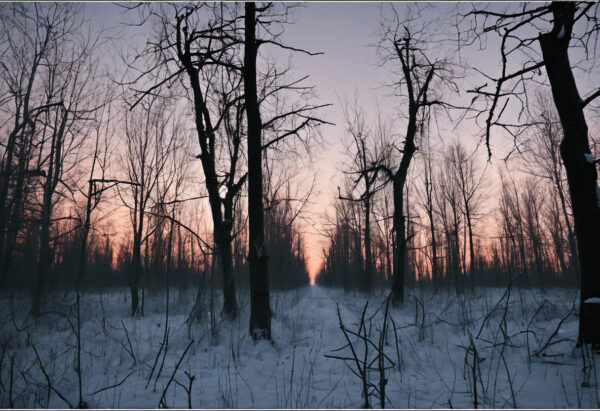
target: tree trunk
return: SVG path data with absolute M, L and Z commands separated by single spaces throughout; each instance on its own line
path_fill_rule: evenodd
M 268 258 L 265 253 L 264 240 L 264 218 L 262 188 L 262 143 L 261 134 L 262 128 L 259 107 L 257 99 L 256 68 L 257 47 L 256 34 L 256 17 L 255 2 L 245 3 L 244 81 L 245 99 L 245 105 L 247 117 L 248 153 L 248 206 L 249 228 L 249 257 L 248 257 L 250 277 L 251 308 L 249 330 L 253 339 L 264 339 L 271 340 L 271 311 L 269 297 Z
M 231 269 L 232 265 L 231 250 L 231 235 L 226 226 L 234 221 L 224 221 L 222 207 L 221 195 L 219 191 L 219 183 L 215 165 L 214 130 L 210 118 L 210 114 L 207 108 L 199 78 L 199 72 L 192 61 L 189 49 L 186 45 L 185 52 L 179 51 L 178 56 L 188 75 L 193 94 L 195 124 L 201 151 L 199 156 L 205 177 L 205 185 L 207 190 L 213 223 L 213 230 L 215 243 L 221 264 L 221 269 L 223 277 L 223 302 L 222 313 L 231 319 L 237 316 L 237 305 L 235 284 Z M 181 41 L 180 34 L 178 30 L 178 42 Z M 221 255 L 221 250 L 225 251 L 225 255 Z
M 404 181 L 393 181 L 393 197 L 394 201 L 393 224 L 394 237 L 393 258 L 393 274 L 392 293 L 393 297 L 392 301 L 395 306 L 403 303 L 404 299 L 404 272 L 406 252 L 405 225 L 405 218 L 403 214 L 403 191 Z
M 474 276 L 475 272 L 475 263 L 476 265 L 475 257 L 473 235 L 473 230 L 470 211 L 469 207 L 465 201 L 466 216 L 466 220 L 468 229 L 469 242 L 469 246 L 470 260 L 469 268 L 470 286 L 471 290 L 474 290 L 475 284 L 475 280 Z
M 139 218 L 136 229 L 134 232 L 134 236 L 132 260 L 132 268 L 130 282 L 131 306 L 131 316 L 134 317 L 138 309 L 139 301 L 139 295 L 138 291 L 139 285 L 139 281 L 143 275 L 142 269 L 141 250 L 143 231 L 144 217 L 144 213 L 141 209 L 138 210 Z M 140 207 L 143 207 L 144 201 L 142 196 L 139 201 Z
M 434 294 L 437 294 L 438 290 L 438 272 L 439 274 L 437 253 L 436 237 L 434 221 L 433 212 L 433 208 L 431 203 L 429 203 L 427 212 L 430 226 L 432 246 L 432 279 Z
M 567 174 L 577 237 L 578 251 L 581 275 L 580 302 L 579 343 L 587 343 L 600 344 L 600 304 L 586 303 L 591 297 L 600 297 L 600 260 L 597 256 L 600 233 L 600 210 L 596 166 L 586 160 L 585 154 L 590 153 L 587 124 L 585 118 L 582 104 L 571 68 L 568 51 L 576 8 L 575 3 L 560 3 L 556 2 L 551 5 L 554 18 L 554 26 L 551 32 L 539 35 L 539 40 L 554 100 L 560 119 L 564 135 L 560 146 L 561 154 Z
M 372 262 L 371 241 L 370 222 L 371 202 L 366 200 L 365 205 L 365 238 L 364 242 L 365 252 L 365 279 L 364 277 L 366 291 L 370 294 L 372 290 L 373 265 Z M 367 197 L 369 197 L 371 193 L 367 192 Z
M 233 275 L 232 246 L 232 241 L 230 231 L 225 229 L 216 230 L 215 242 L 217 245 L 217 253 L 223 280 L 223 301 L 222 314 L 231 319 L 237 318 L 237 310 L 236 289 Z
M 51 148 L 47 173 L 43 188 L 43 198 L 41 218 L 40 241 L 40 247 L 38 261 L 38 269 L 31 310 L 32 315 L 36 316 L 40 314 L 42 296 L 44 291 L 44 286 L 52 261 L 50 246 L 50 230 L 52 214 L 52 201 L 61 173 L 63 160 L 61 155 L 64 136 L 68 118 L 68 110 L 63 110 L 60 126 L 58 130 L 54 132 L 51 141 Z
M 44 206 L 42 212 L 40 238 L 40 247 L 38 263 L 38 269 L 31 309 L 31 313 L 34 317 L 40 315 L 42 295 L 48 270 L 51 263 L 49 240 L 50 216 L 49 211 L 44 203 Z
M 10 209 L 8 202 L 8 189 L 11 177 L 13 173 L 12 167 L 14 150 L 18 133 L 16 128 L 9 136 L 4 155 L 5 157 L 2 172 L 0 187 L 0 257 L 1 261 L 4 261 L 5 250 L 8 237 L 6 232 L 6 228 L 8 224 L 8 216 Z M 9 274 L 5 268 L 4 264 L 0 264 L 0 270 L 2 271 L 1 278 L 0 287 L 4 287 L 5 282 Z
M 236 290 L 233 272 L 233 264 L 232 243 L 233 239 L 231 235 L 233 227 L 234 216 L 233 207 L 233 197 L 228 195 L 223 202 L 224 208 L 224 219 L 222 225 L 222 232 L 217 243 L 219 257 L 223 279 L 223 293 L 224 299 L 222 313 L 232 319 L 237 316 L 237 309 Z M 232 192 L 231 190 L 228 194 Z
M 141 253 L 139 241 L 137 238 L 134 241 L 132 260 L 132 268 L 130 282 L 131 306 L 131 317 L 135 316 L 138 308 L 139 302 L 139 297 L 138 288 L 139 280 L 142 275 Z
M 26 186 L 25 182 L 31 149 L 32 143 L 31 138 L 34 134 L 36 130 L 32 129 L 26 133 L 31 137 L 22 136 L 18 156 L 18 162 L 16 180 L 15 186 L 13 190 L 14 196 L 10 201 L 12 204 L 6 212 L 8 219 L 8 228 L 5 239 L 2 269 L 4 276 L 9 276 L 11 272 L 15 246 L 17 241 L 18 235 L 21 225 L 21 220 L 24 210 L 24 200 L 26 196 L 25 190 Z
M 561 184 L 558 175 L 555 179 L 555 183 L 559 196 L 562 211 L 564 216 L 567 229 L 568 240 L 570 253 L 569 264 L 574 276 L 576 277 L 579 283 L 579 260 L 577 252 L 577 247 L 576 240 L 567 210 L 565 195 Z

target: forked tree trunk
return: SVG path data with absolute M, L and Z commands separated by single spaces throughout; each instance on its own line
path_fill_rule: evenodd
M 182 50 L 178 50 L 178 57 L 188 76 L 193 95 L 195 125 L 201 151 L 199 157 L 205 177 L 205 186 L 207 191 L 213 224 L 214 240 L 219 258 L 220 267 L 223 277 L 223 302 L 222 313 L 231 320 L 237 317 L 238 311 L 235 283 L 232 271 L 232 260 L 231 245 L 232 239 L 230 227 L 234 220 L 227 220 L 227 215 L 223 217 L 222 203 L 218 176 L 215 163 L 215 149 L 214 145 L 215 133 L 199 77 L 201 69 L 197 68 L 192 60 L 192 54 L 189 48 L 191 43 L 187 37 L 187 26 L 180 27 L 183 22 L 179 20 L 177 24 L 177 44 L 185 43 Z M 185 38 L 180 37 L 183 31 Z M 227 214 L 227 204 L 225 213 Z
M 249 330 L 253 339 L 264 339 L 271 340 L 271 313 L 269 297 L 269 285 L 267 259 L 264 244 L 264 218 L 262 188 L 262 150 L 261 131 L 262 127 L 257 96 L 256 69 L 257 46 L 256 35 L 256 14 L 255 3 L 249 1 L 245 6 L 244 86 L 245 94 L 245 103 L 247 118 L 248 158 L 248 206 L 249 228 L 249 254 L 248 258 L 250 278 L 251 308 Z
M 563 131 L 563 139 L 560 145 L 561 154 L 565 167 L 568 181 L 576 232 L 581 275 L 580 300 L 579 343 L 600 344 L 600 304 L 585 302 L 592 297 L 600 297 L 600 260 L 597 255 L 600 238 L 600 194 L 597 181 L 598 177 L 595 164 L 588 162 L 585 155 L 590 153 L 588 134 L 588 129 L 583 110 L 583 106 L 571 68 L 568 51 L 576 9 L 575 3 L 567 2 L 556 2 L 551 5 L 554 18 L 553 31 L 539 35 L 539 39 L 547 74 L 549 79 L 555 104 L 559 115 Z

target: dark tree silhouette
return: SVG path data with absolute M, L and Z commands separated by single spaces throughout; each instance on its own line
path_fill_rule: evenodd
M 394 146 L 401 155 L 400 160 L 391 159 L 383 167 L 393 187 L 393 223 L 394 237 L 392 302 L 396 305 L 404 301 L 404 290 L 407 242 L 406 235 L 406 217 L 404 213 L 405 204 L 404 191 L 410 165 L 417 148 L 416 144 L 419 131 L 436 108 L 449 108 L 448 95 L 456 91 L 451 61 L 448 57 L 443 56 L 429 45 L 433 35 L 422 28 L 413 29 L 410 24 L 417 18 L 408 10 L 406 20 L 400 19 L 397 10 L 392 7 L 390 21 L 382 21 L 382 33 L 378 48 L 384 65 L 396 68 L 397 79 L 393 84 L 405 98 L 406 106 L 402 108 L 406 121 L 406 125 L 401 148 Z
M 385 147 L 386 137 L 369 129 L 364 112 L 358 106 L 358 101 L 356 98 L 352 107 L 347 102 L 343 108 L 347 134 L 351 140 L 347 149 L 350 156 L 348 167 L 344 172 L 351 179 L 347 193 L 338 193 L 339 199 L 359 203 L 363 213 L 364 233 L 362 237 L 364 245 L 364 259 L 363 278 L 362 282 L 365 290 L 370 293 L 373 285 L 374 268 L 372 238 L 372 217 L 375 194 L 381 189 L 381 184 L 378 179 L 378 174 L 382 169 L 375 165 L 382 164 L 387 151 Z M 353 194 L 355 190 L 359 190 L 357 198 Z
M 256 77 L 257 77 L 256 63 L 258 44 L 256 38 L 256 5 L 252 2 L 247 2 L 245 6 L 244 53 L 244 85 L 248 132 L 248 198 L 249 242 L 248 259 L 250 275 L 251 308 L 249 330 L 253 339 L 271 339 L 271 315 L 267 258 L 265 251 L 264 238 L 264 222 L 262 172 L 262 139 L 261 134 L 262 128 L 260 112 L 258 102 Z
M 581 99 L 573 72 L 574 63 L 570 62 L 569 49 L 580 45 L 585 51 L 598 37 L 598 20 L 599 4 L 583 2 L 554 2 L 547 4 L 525 4 L 498 11 L 477 8 L 468 14 L 476 19 L 474 33 L 476 39 L 491 31 L 501 37 L 500 50 L 502 60 L 501 75 L 497 78 L 486 76 L 491 82 L 491 86 L 485 85 L 471 91 L 487 103 L 482 113 L 486 113 L 485 137 L 490 156 L 490 131 L 493 126 L 500 127 L 517 136 L 523 124 L 514 124 L 504 119 L 509 99 L 520 101 L 522 111 L 528 103 L 526 86 L 540 75 L 544 67 L 564 134 L 560 149 L 568 180 L 576 232 L 581 275 L 579 342 L 600 344 L 600 331 L 596 325 L 600 322 L 600 304 L 585 302 L 594 297 L 600 298 L 600 261 L 597 257 L 597 246 L 600 235 L 600 209 L 598 184 L 597 161 L 589 161 L 591 154 L 584 110 L 592 101 L 600 96 L 600 90 L 594 90 Z M 511 69 L 509 63 L 523 65 L 516 69 Z M 538 34 L 542 25 L 545 31 Z

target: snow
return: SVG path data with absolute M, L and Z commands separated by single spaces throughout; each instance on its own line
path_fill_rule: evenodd
M 565 35 L 565 29 L 564 25 L 562 25 L 560 30 L 558 34 L 558 39 L 563 39 Z
M 594 155 L 590 153 L 584 153 L 585 158 L 588 163 L 593 164 L 596 160 Z
M 349 355 L 348 349 L 336 351 L 347 343 L 338 323 L 336 302 L 346 329 L 356 331 L 367 296 L 361 293 L 344 294 L 342 290 L 313 286 L 293 291 L 272 293 L 274 342 L 253 342 L 248 335 L 249 305 L 247 291 L 240 296 L 240 318 L 234 321 L 219 321 L 216 333 L 210 334 L 208 317 L 189 328 L 183 323 L 194 302 L 195 290 L 171 290 L 169 346 L 160 377 L 146 385 L 164 334 L 164 295 L 146 292 L 145 317 L 130 318 L 126 301 L 127 289 L 85 293 L 82 298 L 82 361 L 84 401 L 92 408 L 156 408 L 177 363 L 192 338 L 194 342 L 175 374 L 175 380 L 187 388 L 186 372 L 195 377 L 191 392 L 192 406 L 196 408 L 359 408 L 363 405 L 361 382 L 340 359 L 325 358 L 326 354 Z M 577 290 L 532 290 L 478 289 L 464 295 L 442 292 L 436 295 L 416 288 L 407 290 L 405 306 L 389 309 L 397 330 L 398 350 L 391 323 L 384 351 L 396 365 L 386 373 L 387 408 L 473 408 L 471 354 L 467 354 L 471 337 L 479 357 L 477 385 L 479 407 L 572 408 L 598 408 L 598 386 L 591 375 L 591 384 L 585 384 L 580 349 L 575 349 L 579 319 L 571 310 L 577 298 Z M 28 297 L 15 295 L 13 304 L 7 295 L 0 299 L 0 346 L 7 349 L 0 368 L 0 407 L 8 407 L 9 358 L 15 356 L 13 398 L 17 407 L 68 407 L 53 391 L 49 392 L 33 350 L 35 346 L 56 390 L 76 406 L 78 399 L 73 332 L 64 316 L 49 315 L 25 322 Z M 379 341 L 387 292 L 380 290 L 371 295 L 365 318 L 371 340 Z M 183 387 L 173 381 L 165 395 L 167 407 L 188 408 L 188 397 Z M 51 297 L 50 305 L 74 319 L 67 306 L 74 301 L 74 296 L 58 293 Z M 562 318 L 566 318 L 546 349 L 538 355 L 534 355 L 554 333 Z M 372 371 L 367 378 L 377 386 L 379 379 L 378 371 Z M 92 395 L 95 391 L 122 382 L 120 386 Z M 371 404 L 378 407 L 379 401 L 372 396 Z M 420 309 L 422 301 L 425 313 L 424 320 Z M 363 345 L 358 343 L 357 348 L 361 356 Z
M 600 298 L 598 297 L 592 297 L 585 300 L 584 303 L 589 303 L 600 304 Z

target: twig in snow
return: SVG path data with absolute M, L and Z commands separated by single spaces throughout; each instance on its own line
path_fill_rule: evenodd
M 188 379 L 188 386 L 186 386 L 181 383 L 176 379 L 174 379 L 174 382 L 178 385 L 183 388 L 187 395 L 188 399 L 188 408 L 191 409 L 193 408 L 191 399 L 192 385 L 195 378 L 195 375 L 191 375 L 186 371 L 184 371 L 184 373 Z
M 162 360 L 158 371 L 155 377 L 155 380 L 153 388 L 153 392 L 156 392 L 156 386 L 159 378 L 162 372 L 166 358 L 166 357 L 168 350 L 169 345 L 168 344 L 169 335 L 170 331 L 170 326 L 167 330 L 165 340 L 164 339 L 165 342 Z
M 534 353 L 533 352 L 532 356 L 537 356 L 544 352 L 548 347 L 554 344 L 555 343 L 551 343 L 552 339 L 557 335 L 560 328 L 566 319 L 571 315 L 575 308 L 575 304 L 573 304 L 570 309 L 566 316 L 563 317 L 559 322 L 556 328 L 550 336 L 544 345 Z
M 51 390 L 57 394 L 69 407 L 70 408 L 74 408 L 74 407 L 56 388 L 52 386 L 51 381 L 44 367 L 40 357 L 37 350 L 35 346 L 33 345 L 32 347 L 34 351 L 40 366 L 40 368 L 47 382 L 48 389 Z M 12 385 L 12 372 L 11 374 L 11 387 Z M 14 360 L 14 355 L 13 358 Z
M 159 402 L 158 408 L 166 408 L 165 397 L 167 391 L 170 385 L 173 380 L 178 369 L 185 356 L 194 342 L 193 338 L 187 346 L 185 350 L 177 363 L 173 372 L 163 391 L 161 396 Z
M 122 325 L 125 332 L 129 347 L 129 350 L 126 349 L 131 356 L 135 364 L 137 363 L 136 356 L 135 358 L 134 352 L 131 341 L 130 340 L 128 331 L 122 319 L 121 321 Z
M 164 341 L 162 341 L 158 352 L 155 358 L 155 360 L 145 386 L 145 389 L 147 389 L 152 377 L 159 359 L 162 351 L 165 344 L 165 339 L 162 340 Z
M 92 396 L 104 391 L 115 388 L 123 384 L 135 371 L 132 371 L 118 383 L 115 384 L 98 390 L 87 395 Z

